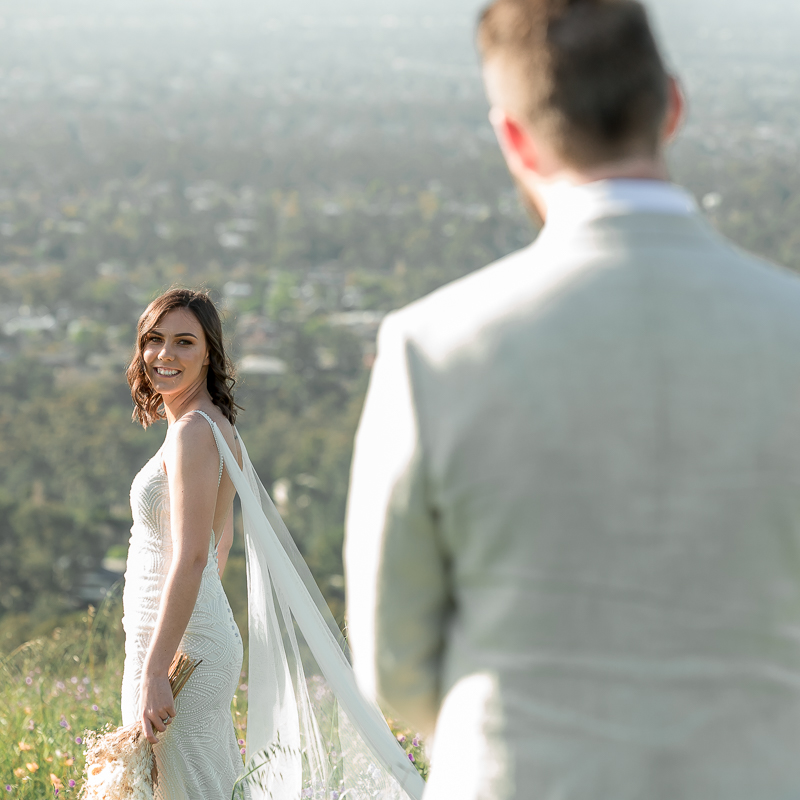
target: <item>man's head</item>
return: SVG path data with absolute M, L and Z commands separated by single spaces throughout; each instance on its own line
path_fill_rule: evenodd
M 605 165 L 659 160 L 664 139 L 678 123 L 680 99 L 676 87 L 664 67 L 642 5 L 634 0 L 495 0 L 484 11 L 479 21 L 478 36 L 488 93 L 493 106 L 492 118 L 507 156 L 520 143 L 512 141 L 517 134 L 530 134 L 534 140 L 537 171 L 540 175 L 564 167 L 587 174 Z M 506 130 L 509 122 L 519 130 Z

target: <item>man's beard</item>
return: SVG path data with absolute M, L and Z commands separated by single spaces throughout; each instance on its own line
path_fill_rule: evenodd
M 538 209 L 522 183 L 516 177 L 512 175 L 512 179 L 516 187 L 521 204 L 536 228 L 540 229 L 544 226 L 545 222 Z

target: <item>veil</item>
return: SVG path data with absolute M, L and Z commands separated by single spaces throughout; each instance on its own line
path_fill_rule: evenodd
M 359 691 L 348 657 L 348 647 L 322 595 L 286 527 L 255 472 L 241 438 L 242 468 L 215 424 L 211 424 L 214 437 L 240 499 L 244 524 L 247 566 L 249 629 L 247 761 L 249 793 L 253 800 L 298 800 L 305 798 L 364 800 L 421 800 L 425 784 L 390 731 L 379 709 Z

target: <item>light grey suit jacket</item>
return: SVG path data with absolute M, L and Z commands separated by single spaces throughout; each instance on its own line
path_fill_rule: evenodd
M 428 798 L 460 800 L 787 800 L 800 797 L 800 279 L 732 248 L 697 216 L 636 213 L 543 232 L 534 244 L 389 316 L 380 331 L 378 354 L 356 443 L 346 538 L 349 633 L 361 684 L 426 734 L 436 727 Z

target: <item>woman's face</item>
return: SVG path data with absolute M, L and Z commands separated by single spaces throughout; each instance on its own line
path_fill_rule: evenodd
M 180 308 L 169 311 L 146 335 L 142 353 L 147 375 L 155 391 L 165 399 L 193 392 L 197 387 L 205 384 L 209 360 L 206 339 L 201 324 L 189 309 Z

